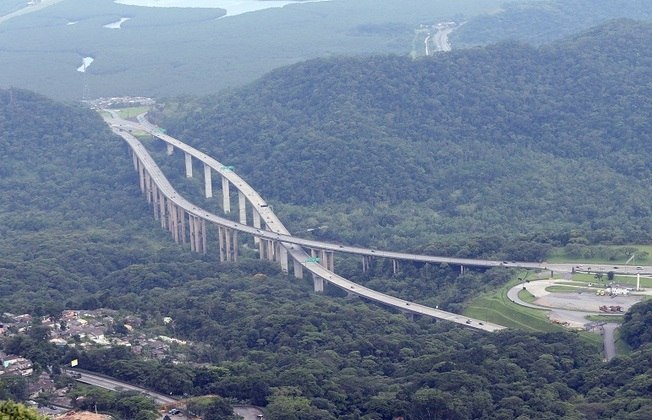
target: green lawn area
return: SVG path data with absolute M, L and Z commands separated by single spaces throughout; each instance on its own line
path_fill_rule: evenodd
M 616 350 L 616 354 L 619 355 L 626 355 L 630 354 L 632 350 L 630 346 L 624 341 L 622 339 L 620 336 L 620 330 L 616 328 L 615 334 L 616 342 L 615 340 Z
M 615 316 L 603 315 L 589 315 L 585 318 L 590 321 L 602 321 L 607 322 L 622 323 L 624 319 L 622 315 Z
M 585 246 L 586 249 L 594 250 L 594 252 L 586 252 L 583 254 L 594 254 L 594 257 L 584 255 L 580 257 L 576 255 L 568 255 L 565 251 L 564 247 L 555 247 L 548 255 L 546 261 L 553 263 L 570 263 L 570 262 L 583 264 L 616 264 L 623 265 L 630 258 L 617 250 L 627 248 L 635 248 L 637 253 L 641 253 L 641 257 L 634 259 L 628 264 L 634 266 L 640 264 L 649 264 L 652 259 L 652 245 L 646 245 L 634 244 L 632 245 L 611 245 Z M 608 255 L 616 256 L 611 259 Z
M 506 292 L 513 286 L 522 283 L 518 278 L 515 278 L 496 291 L 485 294 L 473 300 L 464 311 L 464 315 L 481 320 L 491 322 L 511 328 L 515 328 L 527 331 L 538 332 L 547 332 L 560 331 L 564 329 L 563 327 L 553 324 L 547 319 L 547 311 L 524 307 L 510 302 Z M 523 272 L 518 276 L 522 277 Z
M 575 287 L 566 285 L 554 285 L 547 287 L 545 290 L 551 293 L 581 293 L 586 290 L 584 289 L 579 287 Z
M 518 277 L 524 278 L 523 273 L 519 273 L 519 275 L 498 290 L 482 295 L 470 302 L 463 314 L 484 321 L 493 322 L 511 328 L 532 332 L 545 332 L 568 331 L 565 327 L 551 323 L 547 318 L 547 311 L 524 307 L 511 302 L 507 296 L 507 291 L 512 287 L 521 283 Z M 602 347 L 603 337 L 598 334 L 579 330 L 578 334 L 585 340 L 595 345 L 597 349 Z M 587 319 L 593 321 L 599 321 L 622 322 L 622 316 L 613 317 L 600 315 L 594 315 Z M 527 302 L 534 301 L 534 296 L 527 290 L 519 290 L 519 297 Z M 618 354 L 625 354 L 629 352 L 622 340 L 616 342 Z M 570 291 L 577 292 L 578 288 L 559 286 Z M 586 282 L 595 281 L 592 277 L 587 277 Z
M 533 303 L 536 298 L 533 294 L 526 289 L 523 289 L 519 291 L 518 296 L 520 299 L 528 303 Z
M 140 107 L 133 107 L 123 108 L 118 110 L 118 113 L 121 118 L 126 119 L 135 118 L 136 116 L 148 111 L 150 109 L 147 107 L 142 106 Z

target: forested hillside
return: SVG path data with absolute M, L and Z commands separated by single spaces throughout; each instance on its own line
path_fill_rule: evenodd
M 616 18 L 628 18 L 651 21 L 652 17 L 652 6 L 648 0 L 557 0 L 529 1 L 507 1 L 497 11 L 470 19 L 451 34 L 451 42 L 455 48 L 467 47 L 475 45 L 484 45 L 506 40 L 518 40 L 522 42 L 543 43 L 565 37 Z
M 268 419 L 389 419 L 401 415 L 411 419 L 426 418 L 464 419 L 469 418 L 645 418 L 649 413 L 649 346 L 602 366 L 600 352 L 573 333 L 526 334 L 516 331 L 488 335 L 424 318 L 413 320 L 360 299 L 329 291 L 325 296 L 312 293 L 310 283 L 288 278 L 268 263 L 244 259 L 240 264 L 218 264 L 216 255 L 200 257 L 174 245 L 154 221 L 140 194 L 123 141 L 111 134 L 98 116 L 78 107 L 58 104 L 28 92 L 1 90 L 0 95 L 1 217 L 0 310 L 55 315 L 62 309 L 107 308 L 118 310 L 119 317 L 136 314 L 142 319 L 144 330 L 193 341 L 182 364 L 141 359 L 125 347 L 97 350 L 55 346 L 45 340 L 44 326 L 2 340 L 3 351 L 28 357 L 38 370 L 79 358 L 80 366 L 178 395 L 213 394 L 266 406 Z M 422 294 L 459 303 L 478 285 L 503 281 L 508 272 L 468 273 L 458 278 L 451 269 L 441 267 L 423 275 Z M 112 399 L 102 392 L 92 392 L 90 401 L 107 410 Z M 0 386 L 0 399 L 16 398 L 15 387 Z M 133 412 L 137 408 L 123 405 L 122 412 Z M 174 321 L 166 325 L 161 320 L 168 315 Z
M 318 59 L 275 71 L 250 86 L 227 95 L 206 97 L 195 101 L 185 99 L 167 108 L 170 116 L 163 121 L 171 131 L 231 165 L 281 210 L 281 217 L 297 229 L 329 225 L 329 238 L 381 246 L 422 248 L 430 242 L 435 253 L 439 242 L 454 239 L 466 243 L 485 237 L 517 238 L 536 242 L 564 244 L 571 240 L 587 243 L 646 242 L 652 240 L 652 193 L 650 157 L 652 56 L 652 25 L 630 21 L 616 21 L 561 42 L 537 48 L 511 43 L 448 53 L 414 61 L 400 56 Z

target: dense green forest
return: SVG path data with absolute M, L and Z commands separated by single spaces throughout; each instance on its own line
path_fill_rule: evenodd
M 497 255 L 496 249 L 514 248 L 516 259 L 521 248 L 512 246 L 515 240 L 540 244 L 649 242 L 651 238 L 650 166 L 651 56 L 652 25 L 630 21 L 615 21 L 569 39 L 537 48 L 511 42 L 416 60 L 395 56 L 317 59 L 275 71 L 250 86 L 226 95 L 181 100 L 167 107 L 168 116 L 160 120 L 171 132 L 231 165 L 277 207 L 282 218 L 296 231 L 327 224 L 331 228 L 314 232 L 324 238 L 384 247 L 415 249 L 459 255 Z
M 264 406 L 270 419 L 390 419 L 401 414 L 407 419 L 650 418 L 651 348 L 647 305 L 634 306 L 622 329 L 634 352 L 603 364 L 599 350 L 572 332 L 529 334 L 517 331 L 485 334 L 426 318 L 415 319 L 336 290 L 314 295 L 311 283 L 290 278 L 268 262 L 245 258 L 239 264 L 218 264 L 214 252 L 201 257 L 172 242 L 152 216 L 140 192 L 126 147 L 94 113 L 78 106 L 55 103 L 31 92 L 0 89 L 0 294 L 0 311 L 55 315 L 63 309 L 109 308 L 142 317 L 144 330 L 191 341 L 183 362 L 143 360 L 125 348 L 85 350 L 47 343 L 43 327 L 2 340 L 2 350 L 31 358 L 39 370 L 78 358 L 82 367 L 180 396 L 211 394 Z M 644 45 L 651 32 L 646 26 L 629 22 L 628 42 L 611 33 L 612 25 L 544 49 L 507 45 L 413 62 L 398 57 L 316 60 L 284 70 L 304 74 L 295 80 L 278 71 L 238 94 L 183 103 L 193 112 L 167 124 L 242 173 L 277 202 L 285 202 L 293 224 L 309 213 L 316 223 L 324 213 L 313 213 L 317 203 L 341 211 L 338 199 L 357 209 L 355 214 L 340 213 L 344 221 L 358 220 L 369 241 L 386 225 L 396 234 L 401 216 L 422 231 L 417 209 L 455 199 L 481 193 L 473 185 L 500 178 L 499 191 L 513 190 L 510 209 L 500 195 L 487 195 L 485 206 L 499 206 L 490 214 L 534 214 L 522 223 L 533 228 L 538 219 L 557 229 L 526 238 L 507 216 L 493 234 L 465 235 L 488 218 L 479 205 L 465 213 L 434 208 L 457 242 L 448 242 L 428 230 L 428 249 L 470 255 L 544 248 L 551 243 L 613 241 L 612 234 L 626 235 L 642 225 L 649 203 L 632 195 L 636 187 L 645 195 L 649 165 L 631 150 L 650 151 L 641 134 L 648 124 L 640 117 L 650 109 L 645 84 L 635 88 L 649 70 Z M 376 264 L 364 282 L 458 311 L 469 297 L 506 281 L 513 273 L 501 269 L 461 274 L 449 267 L 405 265 L 399 278 L 390 278 L 391 268 Z M 302 162 L 294 152 L 303 150 L 305 138 L 315 141 L 314 153 L 330 163 L 302 176 L 300 182 L 284 178 L 280 192 L 273 192 L 256 163 L 274 172 L 299 173 L 294 165 L 317 166 L 316 160 Z M 392 191 L 392 177 L 372 178 L 382 150 L 410 154 L 423 168 L 406 159 L 396 173 L 411 176 L 400 194 Z M 103 407 L 133 416 L 136 409 L 151 410 L 150 403 L 133 395 L 83 391 Z M 576 63 L 565 75 L 605 90 L 583 98 L 588 89 L 552 94 L 565 58 Z M 454 86 L 439 85 L 441 107 L 426 103 L 421 111 L 412 97 L 426 102 L 431 84 L 445 80 Z M 0 380 L 0 399 L 24 397 L 24 385 Z M 359 181 L 359 202 L 354 201 L 346 184 L 332 178 L 332 171 Z M 497 74 L 512 75 L 500 85 L 465 90 L 475 78 L 501 81 Z M 441 182 L 436 189 L 427 183 L 427 170 L 459 183 L 455 190 Z M 591 203 L 551 191 L 571 185 L 578 194 L 600 196 Z M 545 216 L 531 198 L 537 197 L 553 212 L 559 201 L 578 206 Z M 495 120 L 488 116 L 490 91 L 504 93 Z M 533 71 L 555 57 L 556 72 L 522 72 L 517 64 Z M 423 82 L 411 88 L 411 95 L 398 94 L 408 87 L 398 75 L 408 75 Z M 599 237 L 588 221 L 592 213 L 604 226 Z M 625 79 L 618 86 L 598 76 L 612 73 Z M 536 89 L 522 79 L 538 78 L 549 83 Z M 354 271 L 353 261 L 342 259 L 337 270 Z M 255 161 L 228 151 L 247 147 Z M 407 232 L 402 238 L 383 238 L 415 247 Z M 517 122 L 519 137 L 499 133 Z M 632 59 L 614 54 L 628 48 L 640 54 Z M 345 237 L 333 226 L 318 234 Z M 596 125 L 592 136 L 584 133 L 590 117 Z M 571 172 L 587 184 L 573 183 L 564 176 Z M 622 195 L 611 195 L 603 186 L 609 182 Z M 611 117 L 599 98 L 612 100 Z M 521 107 L 544 108 L 531 117 Z M 449 192 L 447 198 L 426 196 L 440 190 Z M 200 137 L 216 129 L 212 144 Z M 346 146 L 358 160 L 338 162 L 347 158 Z M 485 154 L 508 168 L 501 172 Z M 474 218 L 481 220 L 465 230 L 461 226 Z M 549 185 L 541 194 L 524 190 Z M 616 58 L 628 74 L 609 64 Z M 383 216 L 378 225 L 366 212 Z M 383 85 L 372 82 L 388 71 Z M 622 163 L 628 160 L 639 165 L 637 171 Z M 453 74 L 464 75 L 469 78 L 454 83 Z M 509 171 L 528 177 L 519 183 Z M 202 185 L 194 179 L 185 189 Z M 228 412 L 228 402 L 215 402 Z M 356 179 L 357 170 L 371 173 Z M 547 132 L 545 144 L 535 140 Z M 599 217 L 613 211 L 615 219 Z M 555 179 L 538 178 L 552 172 Z M 582 176 L 576 168 L 591 170 Z
M 484 14 L 468 20 L 451 34 L 451 42 L 457 48 L 488 44 L 508 40 L 532 43 L 543 43 L 562 38 L 616 18 L 628 18 L 652 21 L 652 9 L 649 1 L 643 0 L 549 0 L 547 1 L 512 1 L 504 3 L 497 12 Z

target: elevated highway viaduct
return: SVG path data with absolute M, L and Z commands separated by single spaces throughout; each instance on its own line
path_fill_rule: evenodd
M 491 332 L 501 330 L 503 326 L 459 315 L 380 293 L 351 281 L 332 271 L 332 256 L 325 254 L 326 250 L 311 248 L 305 244 L 321 244 L 317 241 L 310 241 L 292 237 L 268 207 L 260 206 L 261 218 L 267 221 L 279 222 L 271 226 L 266 222 L 265 228 L 246 225 L 219 216 L 197 206 L 186 199 L 174 189 L 143 145 L 124 125 L 120 126 L 112 123 L 112 119 L 107 119 L 114 132 L 122 137 L 131 149 L 134 167 L 138 173 L 141 190 L 152 207 L 155 218 L 160 221 L 162 227 L 170 231 L 172 236 L 177 243 L 189 243 L 192 251 L 205 253 L 208 245 L 207 232 L 207 223 L 217 226 L 220 257 L 221 261 L 237 261 L 238 232 L 252 235 L 258 241 L 261 258 L 279 262 L 284 271 L 288 272 L 288 257 L 293 263 L 293 269 L 295 277 L 302 278 L 304 271 L 312 273 L 316 291 L 323 291 L 324 280 L 346 291 L 395 308 L 405 313 L 422 315 L 457 323 L 467 327 Z M 233 177 L 233 172 L 226 172 L 237 185 L 238 179 Z M 326 255 L 325 259 L 316 260 L 315 255 Z M 258 197 L 260 203 L 265 204 L 256 192 L 254 199 Z M 304 250 L 304 246 L 310 248 L 310 254 Z M 270 229 L 277 229 L 284 233 L 276 232 Z
M 163 130 L 147 121 L 143 114 L 138 117 L 138 122 L 120 119 L 113 110 L 104 110 L 111 114 L 104 119 L 130 146 L 133 152 L 134 166 L 139 174 L 140 186 L 154 210 L 154 217 L 161 221 L 161 226 L 168 229 L 177 243 L 189 243 L 192 251 L 207 253 L 207 223 L 217 226 L 220 261 L 236 261 L 238 257 L 238 232 L 251 234 L 258 247 L 260 258 L 278 262 L 285 273 L 289 271 L 288 259 L 292 261 L 294 276 L 302 279 L 304 269 L 312 273 L 315 291 L 322 292 L 325 280 L 345 290 L 394 307 L 409 313 L 416 313 L 443 319 L 488 331 L 496 331 L 504 327 L 439 310 L 379 293 L 341 277 L 334 272 L 334 252 L 340 252 L 362 256 L 362 269 L 367 270 L 373 256 L 391 259 L 396 272 L 399 260 L 429 263 L 459 265 L 463 272 L 464 266 L 485 267 L 496 267 L 500 266 L 566 272 L 578 271 L 578 264 L 555 264 L 444 257 L 372 249 L 300 238 L 292 236 L 262 197 L 230 168 L 204 153 L 166 134 Z M 230 189 L 233 184 L 238 195 L 239 223 L 218 216 L 192 204 L 175 191 L 141 143 L 130 132 L 143 131 L 167 143 L 167 154 L 171 156 L 176 148 L 184 153 L 186 177 L 193 177 L 193 158 L 203 163 L 204 187 L 205 197 L 213 197 L 212 172 L 217 172 L 221 176 L 222 194 L 222 208 L 225 214 L 231 213 Z M 620 273 L 652 273 L 652 267 L 613 267 L 595 266 L 592 271 L 614 271 Z M 247 202 L 251 208 L 253 226 L 248 225 Z

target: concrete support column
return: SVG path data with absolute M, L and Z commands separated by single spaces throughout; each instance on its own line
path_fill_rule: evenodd
M 204 164 L 204 173 L 205 193 L 205 197 L 207 198 L 211 198 L 213 197 L 212 186 L 211 167 L 206 164 Z
M 144 173 L 144 190 L 148 204 L 151 204 L 152 200 L 151 193 L 151 184 L 150 177 L 149 173 L 145 172 Z
M 168 143 L 167 146 L 167 155 L 170 156 L 172 155 L 174 151 L 174 147 L 173 145 Z
M 260 215 L 256 209 L 252 207 L 253 219 L 253 226 L 258 229 L 260 229 L 261 225 L 261 219 Z M 254 243 L 257 244 L 259 243 L 260 239 L 256 237 L 254 237 Z
M 152 183 L 150 186 L 152 207 L 155 220 L 159 220 L 159 213 L 160 209 L 159 202 L 159 198 L 158 189 L 155 184 Z
M 160 189 L 157 188 L 158 194 L 159 209 L 159 213 L 161 225 L 162 228 L 165 229 L 167 228 L 167 220 L 168 216 L 166 210 L 166 198 L 163 194 Z
M 323 250 L 319 250 L 320 265 L 321 265 L 330 271 L 334 271 L 334 255 L 332 251 Z
M 190 179 L 193 175 L 192 158 L 191 154 L 185 153 L 185 163 L 186 177 Z
M 138 166 L 139 180 L 141 193 L 145 193 L 145 174 L 144 167 L 140 161 L 138 161 Z
M 225 214 L 231 213 L 230 212 L 230 193 L 229 182 L 227 178 L 223 176 L 222 179 L 222 188 L 223 206 L 223 210 Z
M 288 258 L 288 254 L 287 250 L 283 244 L 279 243 L 278 244 L 278 259 L 280 263 L 281 267 L 283 273 L 287 274 L 289 271 Z
M 195 237 L 196 240 L 195 247 L 196 252 L 200 253 L 204 253 L 203 244 L 204 230 L 203 232 L 202 226 L 203 228 L 202 223 L 203 219 L 201 219 L 198 217 L 194 217 L 195 229 L 196 234 Z
M 393 274 L 396 275 L 398 273 L 399 267 L 399 261 L 394 259 L 392 261 Z
M 207 228 L 206 221 L 205 219 L 201 219 L 201 236 L 202 242 L 201 247 L 202 245 L 202 253 L 205 255 L 207 252 Z
M 277 242 L 276 242 L 272 240 L 267 240 L 267 259 L 270 261 L 276 261 L 276 250 Z
M 173 230 L 172 209 L 172 201 L 167 198 L 165 198 L 165 212 L 166 216 L 165 225 L 170 234 L 173 235 Z
M 238 249 L 239 245 L 238 240 L 238 233 L 236 230 L 224 227 L 218 226 L 219 247 L 220 261 L 223 262 L 237 262 L 238 258 Z
M 464 266 L 462 265 L 460 265 L 460 273 L 463 274 L 464 274 Z
M 318 293 L 323 293 L 324 291 L 324 280 L 320 277 L 316 275 L 313 272 L 313 279 L 314 291 Z
M 131 151 L 134 168 L 135 172 L 139 170 L 139 163 L 138 158 L 135 152 L 131 149 L 130 149 Z
M 194 216 L 190 214 L 188 214 L 188 222 L 189 238 L 190 248 L 192 252 L 196 252 L 196 242 L 195 238 L 196 234 L 195 229 Z
M 182 244 L 186 244 L 187 242 L 186 225 L 186 212 L 182 208 L 178 208 L 179 217 L 180 223 L 180 228 L 181 238 Z
M 238 231 L 234 230 L 232 230 L 232 244 L 233 248 L 232 255 L 232 259 L 233 263 L 238 261 L 239 247 L 238 235 Z
M 239 214 L 239 221 L 240 223 L 245 225 L 247 224 L 246 203 L 246 198 L 242 191 L 238 191 Z
M 293 259 L 293 270 L 295 278 L 302 279 L 303 279 L 303 266 L 299 260 Z
M 254 242 L 256 242 L 256 239 L 258 239 L 259 257 L 260 260 L 264 259 L 264 246 L 263 241 L 257 238 L 256 237 Z
M 218 225 L 218 240 L 219 254 L 220 262 L 224 262 L 225 260 L 225 254 L 226 250 L 225 243 L 225 236 L 224 232 L 225 228 L 221 226 Z
M 364 273 L 368 272 L 371 268 L 372 262 L 373 260 L 371 256 L 363 256 L 362 259 L 362 265 L 363 273 Z
M 226 260 L 228 261 L 232 261 L 232 248 L 231 250 L 232 243 L 231 239 L 232 233 L 232 229 L 225 228 L 225 235 L 226 255 Z
M 179 228 L 180 230 L 179 222 L 178 206 L 171 204 L 171 229 L 174 240 L 176 244 L 179 244 L 180 240 L 180 235 Z

